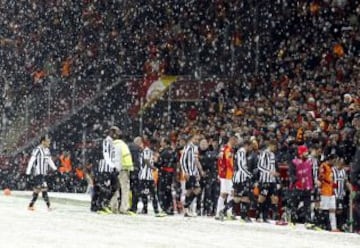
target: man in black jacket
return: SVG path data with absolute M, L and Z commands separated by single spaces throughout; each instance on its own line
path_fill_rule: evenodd
M 166 137 L 162 137 L 160 141 L 160 156 L 158 161 L 157 166 L 159 170 L 159 182 L 158 186 L 159 194 L 160 205 L 163 210 L 169 215 L 174 215 L 174 210 L 173 197 L 172 195 L 174 178 L 176 170 L 177 155 L 175 151 L 172 149 L 170 140 Z
M 215 209 L 218 196 L 218 190 L 219 192 L 217 181 L 217 160 L 219 151 L 218 150 L 218 143 L 212 140 L 210 146 L 206 139 L 202 139 L 200 143 L 199 156 L 200 163 L 202 164 L 205 175 L 201 179 L 201 187 L 204 193 L 203 210 L 203 215 L 211 216 L 215 216 Z M 201 196 L 197 200 L 197 209 L 198 215 L 201 211 Z
M 140 195 L 140 189 L 138 176 L 139 172 L 140 163 L 141 155 L 144 145 L 141 137 L 136 137 L 133 142 L 129 144 L 129 147 L 133 161 L 134 169 L 130 174 L 130 188 L 132 192 L 132 201 L 130 211 L 136 213 L 137 211 L 137 206 Z

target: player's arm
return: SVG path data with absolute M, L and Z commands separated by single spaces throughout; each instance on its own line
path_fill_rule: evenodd
M 296 172 L 296 167 L 294 163 L 292 163 L 294 162 L 290 160 L 288 163 L 289 167 L 289 171 L 288 169 L 290 182 L 292 184 L 296 182 L 297 181 Z
M 261 173 L 260 165 L 262 157 L 260 153 L 259 155 L 256 155 L 257 160 L 252 162 L 256 163 L 254 165 L 254 166 L 252 182 L 254 187 L 258 187 L 260 178 L 260 171 Z
M 269 170 L 265 167 L 262 165 L 268 163 L 268 157 L 266 153 L 262 153 L 264 154 L 261 154 L 258 162 L 258 169 L 261 171 L 265 172 L 269 172 Z
M 50 167 L 55 171 L 57 170 L 57 168 L 54 162 L 51 157 L 50 155 L 48 161 Z
M 322 185 L 325 180 L 324 181 L 325 177 L 324 179 L 325 175 L 324 176 L 325 172 L 324 164 L 321 164 L 319 168 L 319 169 L 318 179 L 319 187 Z
M 218 155 L 218 159 L 222 159 L 224 155 L 224 147 L 222 147 Z
M 151 162 L 151 160 L 157 160 L 156 155 L 152 152 L 149 150 L 145 150 L 143 151 L 144 155 L 144 161 L 145 165 L 154 170 L 158 170 L 157 169 Z
M 148 163 L 146 163 L 148 166 L 149 167 L 153 170 L 158 170 L 158 168 L 152 164 L 151 164 L 150 160 Z
M 31 170 L 33 167 L 34 163 L 36 159 L 36 157 L 39 152 L 38 148 L 37 150 L 36 148 L 32 153 L 31 157 L 28 163 L 26 171 L 26 175 L 30 175 L 31 174 Z
M 318 174 L 313 174 L 314 186 L 314 187 L 319 188 L 321 184 L 319 178 L 319 168 L 320 168 L 316 163 L 315 161 L 318 161 L 314 159 L 312 161 L 312 167 L 317 166 L 318 166 L 317 173 Z
M 238 170 L 239 172 L 239 162 L 241 165 L 242 161 L 241 155 L 239 151 L 237 151 L 233 161 L 234 161 L 233 166 L 234 164 L 234 175 Z
M 159 170 L 162 167 L 166 165 L 169 165 L 170 167 L 171 159 L 170 157 L 170 161 L 167 159 L 166 155 L 167 155 L 164 151 L 164 150 L 160 151 L 159 151 L 158 155 L 158 159 L 155 164 L 155 165 Z
M 254 184 L 255 182 L 259 177 L 259 172 L 257 163 L 258 161 L 257 162 L 257 157 L 256 155 L 252 155 L 252 156 L 249 162 L 248 167 L 250 172 L 252 176 L 252 180 L 251 180 Z
M 201 164 L 199 160 L 200 159 L 196 159 L 196 165 L 202 177 L 203 176 L 205 175 L 205 173 Z
M 278 171 L 280 171 L 278 163 L 275 162 L 275 170 L 271 172 L 272 175 L 276 177 L 279 177 L 280 176 L 280 172 Z
M 198 149 L 195 149 L 195 165 L 196 165 L 198 170 L 199 170 L 201 176 L 204 176 L 205 174 L 205 173 L 199 159 L 199 156 Z
M 241 162 L 242 160 L 241 165 L 243 166 L 243 170 L 247 173 L 249 177 L 252 177 L 252 171 L 249 166 L 251 166 L 247 159 L 246 153 L 242 153 L 241 156 Z M 235 167 L 234 172 L 237 168 L 239 166 L 235 164 L 236 159 L 234 159 L 233 162 Z
M 153 152 L 152 158 L 154 163 L 153 162 L 153 167 L 155 167 L 155 169 L 159 169 L 159 168 L 161 164 L 163 159 L 162 158 L 161 154 L 158 152 Z
M 346 186 L 349 192 L 352 193 L 353 189 L 351 184 L 348 180 L 346 182 Z
M 232 151 L 228 150 L 226 150 L 225 153 L 226 164 L 228 167 L 232 167 L 229 169 L 233 170 L 234 164 L 234 156 Z
M 186 172 L 184 166 L 184 150 L 182 150 L 181 153 L 179 161 L 179 165 L 181 173 L 185 174 Z
M 144 161 L 145 165 L 151 168 L 155 166 L 153 166 L 151 164 L 150 158 L 145 158 L 144 156 Z
M 350 193 L 350 195 L 352 195 L 353 189 L 352 184 L 350 182 L 348 175 L 346 175 L 345 185 L 347 189 Z
M 181 153 L 180 159 L 179 162 L 179 166 L 181 171 L 185 176 L 188 175 L 188 171 L 186 169 L 184 165 L 185 163 L 184 159 L 185 161 L 184 150 L 185 152 L 184 148 Z
M 35 156 L 31 156 L 31 157 L 28 163 L 26 171 L 26 175 L 30 175 L 31 174 L 31 170 L 36 159 L 36 158 Z

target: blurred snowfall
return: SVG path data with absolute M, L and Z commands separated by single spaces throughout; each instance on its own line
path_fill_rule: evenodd
M 80 247 L 95 248 L 118 247 L 180 247 L 184 248 L 191 247 L 217 247 L 221 248 L 242 247 L 294 248 L 299 247 L 318 248 L 359 247 L 360 241 L 360 236 L 355 234 L 320 232 L 305 230 L 301 224 L 295 228 L 260 223 L 244 224 L 237 221 L 221 222 L 216 221 L 212 218 L 195 218 L 187 219 L 182 216 L 177 216 L 158 218 L 151 216 L 138 215 L 133 217 L 120 215 L 100 215 L 89 212 L 85 196 L 81 194 L 71 194 L 51 193 L 55 210 L 51 212 L 46 211 L 44 202 L 38 201 L 36 211 L 30 212 L 26 208 L 31 193 L 27 192 L 20 197 L 0 195 L 0 231 L 0 246 L 6 248 L 76 248 Z

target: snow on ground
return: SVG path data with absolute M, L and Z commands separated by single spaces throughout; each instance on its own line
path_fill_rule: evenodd
M 62 248 L 82 247 L 91 248 L 124 247 L 180 247 L 184 248 L 191 247 L 265 247 L 269 248 L 276 247 L 314 247 L 319 248 L 324 247 L 328 248 L 335 247 L 360 247 L 360 236 L 355 234 L 320 232 L 305 230 L 301 225 L 295 228 L 258 223 L 243 224 L 238 221 L 218 222 L 211 218 L 201 217 L 189 219 L 178 215 L 174 216 L 161 218 L 139 215 L 134 217 L 118 215 L 100 215 L 89 212 L 87 195 L 50 193 L 55 211 L 48 212 L 41 197 L 36 204 L 37 210 L 33 212 L 27 210 L 27 205 L 31 196 L 30 192 L 20 193 L 16 192 L 11 196 L 0 195 L 0 248 L 7 248 Z

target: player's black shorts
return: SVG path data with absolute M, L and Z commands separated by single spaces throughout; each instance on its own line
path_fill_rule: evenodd
M 346 204 L 345 205 L 345 200 L 343 199 L 336 199 L 336 209 L 340 209 L 341 210 L 345 208 Z
M 195 176 L 189 176 L 189 179 L 186 181 L 185 188 L 187 190 L 195 188 L 199 188 L 200 187 L 200 183 L 197 177 Z
M 251 189 L 251 182 L 249 181 L 244 181 L 246 182 L 236 183 L 233 184 L 234 194 L 235 197 L 246 197 L 250 196 Z
M 46 180 L 46 177 L 43 175 L 38 175 L 34 177 L 33 182 L 33 188 L 40 189 L 47 189 L 48 187 Z
M 146 195 L 150 194 L 154 194 L 155 190 L 155 182 L 152 180 L 140 180 L 140 187 L 141 193 Z
M 319 188 L 314 188 L 312 192 L 311 193 L 311 201 L 314 202 L 320 202 L 320 192 Z
M 97 185 L 109 187 L 111 186 L 111 173 L 107 172 L 98 172 L 100 173 L 96 173 L 95 178 L 95 182 Z
M 260 194 L 264 196 L 269 196 L 273 195 L 277 196 L 279 192 L 278 193 L 277 184 L 275 183 L 260 183 L 259 186 Z

